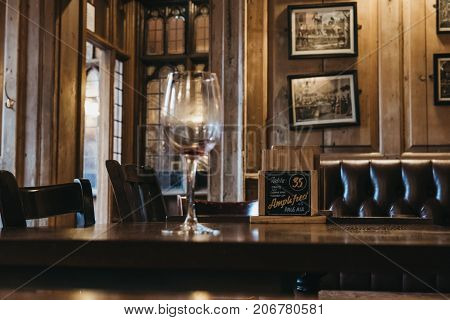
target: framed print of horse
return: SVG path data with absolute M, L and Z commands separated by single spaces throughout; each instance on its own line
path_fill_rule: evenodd
M 288 6 L 288 17 L 290 34 L 289 37 L 289 59 L 306 58 L 337 57 L 353 57 L 358 55 L 358 43 L 357 4 L 354 2 L 341 3 L 310 5 L 300 5 Z
M 436 0 L 436 5 L 437 27 L 437 33 L 440 34 L 450 33 L 450 0 Z

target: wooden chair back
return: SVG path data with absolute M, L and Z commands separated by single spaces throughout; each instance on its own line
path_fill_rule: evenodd
M 26 220 L 46 218 L 69 213 L 76 213 L 77 227 L 87 227 L 95 224 L 95 217 L 91 184 L 88 180 L 81 179 L 77 179 L 72 183 L 37 187 L 19 188 L 15 177 L 11 172 L 5 171 L 0 171 L 0 209 L 2 222 L 4 228 L 15 227 L 26 227 Z
M 107 160 L 106 165 L 107 169 L 112 186 L 121 221 L 130 222 L 165 221 L 167 213 L 166 207 L 159 183 L 155 171 L 149 168 L 139 168 L 135 165 L 122 165 L 114 160 Z
M 238 202 L 217 202 L 202 200 L 195 200 L 195 206 L 196 214 L 200 216 L 229 216 L 233 215 L 246 216 L 258 216 L 258 201 Z M 177 203 L 178 211 L 178 215 L 185 215 L 187 211 L 186 197 L 178 196 Z

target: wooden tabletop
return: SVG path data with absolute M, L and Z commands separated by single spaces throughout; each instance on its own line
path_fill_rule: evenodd
M 140 224 L 118 224 L 110 226 L 99 225 L 84 229 L 65 229 L 39 228 L 4 230 L 0 231 L 0 266 L 52 266 L 96 268 L 124 268 L 176 270 L 181 269 L 205 270 L 272 271 L 293 272 L 300 271 L 400 271 L 399 266 L 408 270 L 431 271 L 448 271 L 450 264 L 450 228 L 427 225 L 330 225 L 326 224 L 306 225 L 253 225 L 242 223 L 225 223 L 208 225 L 222 231 L 219 236 L 196 236 L 186 237 L 161 235 L 161 230 L 167 226 L 165 223 L 144 223 Z M 169 223 L 169 227 L 177 224 Z
M 250 294 L 231 292 L 212 292 L 201 290 L 197 290 L 182 292 L 171 292 L 141 291 L 113 290 L 83 289 L 34 289 L 16 290 L 12 289 L 0 289 L 0 299 L 25 300 L 225 300 L 286 300 L 295 299 L 308 300 L 317 299 L 317 295 L 296 293 L 297 294 Z

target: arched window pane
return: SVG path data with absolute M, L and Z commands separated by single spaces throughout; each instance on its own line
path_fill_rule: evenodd
M 170 17 L 167 21 L 167 36 L 168 54 L 183 54 L 185 51 L 185 21 L 183 17 L 178 15 Z
M 164 54 L 164 23 L 162 17 L 152 17 L 147 20 L 147 55 L 160 55 Z
M 194 27 L 195 52 L 200 53 L 207 53 L 209 50 L 209 16 L 207 8 L 202 8 L 201 14 L 195 18 Z

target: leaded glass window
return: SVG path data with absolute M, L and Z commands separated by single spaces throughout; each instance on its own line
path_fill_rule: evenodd
M 185 54 L 185 20 L 181 13 L 179 9 L 173 9 L 171 15 L 168 19 L 166 24 L 167 40 L 167 50 L 168 54 Z
M 147 21 L 147 49 L 146 53 L 149 55 L 164 55 L 164 19 L 159 15 L 158 11 L 155 10 L 151 12 L 151 17 Z
M 194 27 L 194 34 L 195 52 L 200 53 L 205 53 L 209 52 L 209 12 L 208 7 L 204 6 L 200 10 L 200 14 L 195 18 Z

